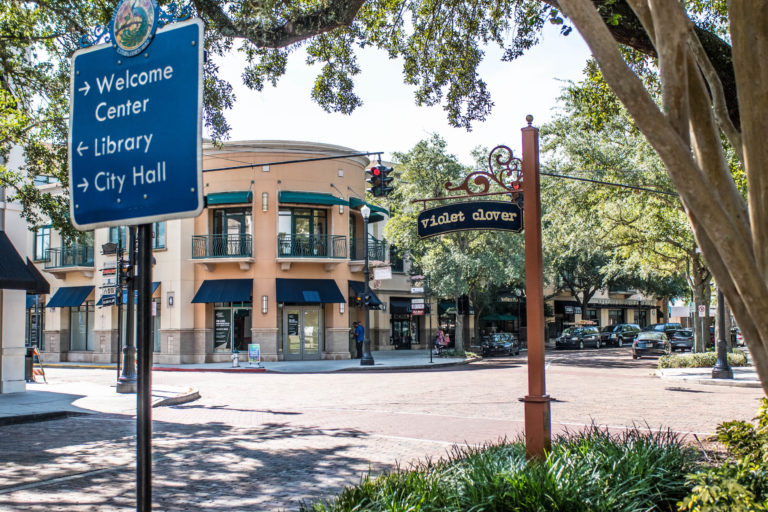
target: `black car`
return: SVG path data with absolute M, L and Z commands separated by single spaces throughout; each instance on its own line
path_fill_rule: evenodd
M 486 336 L 481 340 L 482 352 L 482 356 L 499 355 L 497 354 L 508 355 L 516 355 L 520 353 L 519 343 L 516 337 L 510 333 L 495 333 L 488 336 Z
M 601 344 L 600 337 L 600 332 L 596 326 L 585 326 L 583 327 L 574 327 L 565 329 L 560 336 L 556 340 L 556 349 L 569 348 L 575 348 L 582 349 L 588 345 L 599 349 Z
M 644 327 L 642 331 L 647 331 L 664 332 L 669 337 L 675 331 L 683 329 L 683 326 L 679 323 L 669 322 L 671 323 L 664 323 L 650 324 Z
M 693 349 L 694 339 L 692 329 L 681 329 L 672 332 L 671 336 L 669 336 L 672 351 L 680 349 L 678 350 L 684 351 Z
M 645 355 L 653 354 L 662 355 L 671 353 L 671 344 L 665 333 L 660 331 L 641 331 L 633 342 L 632 349 L 632 359 L 638 359 Z
M 631 344 L 641 329 L 638 324 L 617 324 L 615 325 L 605 326 L 600 331 L 600 340 L 602 345 L 612 345 L 621 347 L 625 344 Z

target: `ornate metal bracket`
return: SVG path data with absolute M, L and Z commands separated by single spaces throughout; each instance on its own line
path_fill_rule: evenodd
M 181 6 L 175 2 L 171 2 L 165 8 L 161 8 L 158 18 L 158 24 L 160 28 L 170 23 L 182 21 L 189 19 L 191 15 L 191 6 L 188 4 Z
M 490 153 L 488 159 L 489 171 L 476 171 L 469 174 L 461 184 L 454 186 L 453 182 L 446 182 L 445 187 L 448 192 L 459 191 L 464 191 L 468 196 L 483 195 L 488 195 L 492 181 L 502 187 L 505 191 L 517 194 L 521 192 L 522 172 L 521 167 L 522 161 L 515 157 L 511 149 L 503 145 L 498 145 Z M 470 188 L 470 180 L 478 189 Z
M 173 1 L 165 7 L 160 9 L 158 16 L 158 26 L 163 27 L 170 23 L 182 21 L 189 19 L 191 15 L 191 6 L 188 4 L 182 6 Z M 98 44 L 111 42 L 110 29 L 109 25 L 104 26 L 98 26 L 93 29 L 91 34 L 86 34 L 81 37 L 79 43 L 80 48 L 86 48 Z
M 109 26 L 96 26 L 92 31 L 92 33 L 81 36 L 79 43 L 80 48 L 86 48 L 98 44 L 111 42 Z

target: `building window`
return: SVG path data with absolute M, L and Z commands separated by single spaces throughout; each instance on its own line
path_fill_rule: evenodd
M 213 210 L 213 235 L 251 235 L 252 211 L 251 207 L 245 208 L 225 208 Z
M 295 208 L 284 208 L 279 211 L 278 233 L 282 235 L 298 235 L 321 236 L 328 233 L 327 226 L 327 211 L 323 209 Z
M 399 255 L 397 250 L 395 246 L 390 246 L 389 257 L 390 255 L 390 261 L 391 267 L 393 272 L 397 272 L 401 273 L 404 272 L 404 262 L 403 258 Z
M 609 325 L 615 325 L 625 323 L 624 314 L 624 309 L 612 309 L 608 311 L 609 315 Z
M 590 309 L 586 309 L 583 316 L 583 320 L 588 320 L 597 322 L 599 320 L 598 311 L 599 310 L 595 309 L 589 308 Z
M 165 222 L 156 222 L 152 224 L 153 235 L 152 240 L 152 249 L 164 249 L 165 247 L 166 235 Z M 119 227 L 109 227 L 108 241 L 116 244 L 120 243 L 123 248 L 127 248 L 127 240 L 128 238 L 127 229 L 124 225 Z
M 45 305 L 42 294 L 35 296 L 27 296 L 27 303 L 29 307 L 26 310 L 25 335 L 25 346 L 29 347 L 34 346 L 40 350 L 44 350 L 44 343 L 45 339 L 43 333 L 45 322 Z M 36 310 L 33 297 L 37 297 L 38 305 Z
M 48 250 L 50 249 L 51 225 L 41 226 L 35 230 L 34 243 L 34 257 L 35 261 L 45 261 L 48 257 Z
M 93 332 L 94 326 L 94 305 L 93 301 L 87 301 L 84 305 L 70 308 L 70 351 L 94 351 L 94 336 Z
M 252 339 L 251 331 L 252 323 L 252 302 L 235 303 L 214 303 L 214 352 L 247 351 Z

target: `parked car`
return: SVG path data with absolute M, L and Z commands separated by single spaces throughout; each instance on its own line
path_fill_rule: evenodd
M 671 348 L 673 351 L 678 349 L 682 351 L 693 349 L 694 341 L 693 330 L 688 328 L 674 331 L 670 337 Z
M 519 343 L 515 335 L 508 333 L 493 333 L 492 335 L 486 336 L 481 340 L 482 352 L 482 356 L 488 356 L 501 354 L 504 355 L 516 355 L 520 353 Z
M 632 347 L 632 358 L 637 359 L 645 355 L 654 354 L 671 354 L 671 344 L 666 334 L 661 331 L 641 331 L 633 342 Z
M 556 349 L 569 348 L 575 348 L 582 349 L 588 345 L 599 349 L 601 344 L 600 337 L 600 332 L 596 326 L 580 326 L 565 329 L 560 336 L 556 340 Z
M 666 333 L 669 338 L 672 332 L 683 329 L 683 326 L 679 323 L 670 322 L 672 323 L 662 323 L 650 324 L 644 327 L 641 331 L 649 331 L 662 332 Z
M 606 326 L 600 330 L 600 340 L 602 345 L 608 345 L 608 344 L 620 347 L 626 344 L 630 344 L 641 330 L 638 324 L 618 324 L 614 325 Z

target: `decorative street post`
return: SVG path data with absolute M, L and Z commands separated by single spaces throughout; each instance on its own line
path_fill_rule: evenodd
M 712 378 L 723 379 L 734 379 L 733 371 L 728 362 L 727 357 L 727 350 L 725 336 L 725 312 L 724 295 L 718 287 L 717 296 L 717 327 L 716 331 L 717 337 L 716 343 L 717 359 L 712 371 Z
M 136 256 L 135 250 L 136 246 L 136 226 L 129 226 L 128 230 L 128 253 L 129 263 L 127 271 L 127 299 L 126 326 L 125 343 L 123 349 L 123 366 L 122 375 L 119 377 L 116 388 L 118 393 L 126 394 L 131 393 L 137 393 L 136 354 L 136 346 L 134 342 L 134 321 L 135 283 L 134 278 L 135 274 Z M 118 264 L 123 263 L 120 259 Z M 118 307 L 122 308 L 122 304 Z
M 522 128 L 522 161 L 524 204 L 524 224 L 527 319 L 528 373 L 528 394 L 524 398 L 526 452 L 528 457 L 543 459 L 551 446 L 550 396 L 546 394 L 545 371 L 545 361 L 543 273 L 539 161 L 538 129 L 532 126 L 533 116 L 529 115 L 525 117 L 529 126 Z
M 365 294 L 364 298 L 365 318 L 365 327 L 363 346 L 363 353 L 360 364 L 365 366 L 374 365 L 374 360 L 370 350 L 370 323 L 369 319 L 370 299 L 369 268 L 369 247 L 368 232 L 369 218 L 371 210 L 366 204 L 360 209 L 364 222 L 364 251 L 365 255 L 364 266 Z

